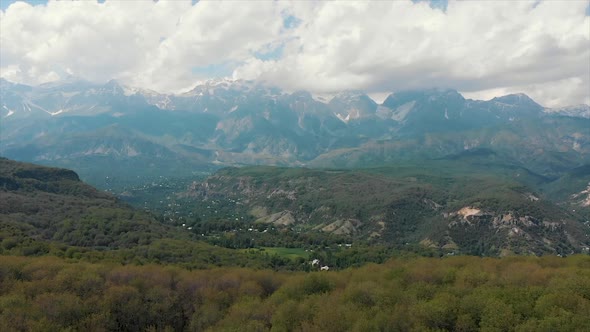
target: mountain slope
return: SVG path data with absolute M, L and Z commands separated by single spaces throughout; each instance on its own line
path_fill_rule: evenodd
M 543 190 L 553 199 L 569 209 L 573 210 L 584 217 L 584 219 L 590 223 L 590 164 L 587 164 L 569 171 L 562 176 L 544 185 Z
M 156 239 L 177 233 L 170 228 L 161 224 L 152 217 L 131 208 L 107 193 L 101 192 L 83 183 L 75 172 L 63 169 L 45 167 L 13 161 L 0 157 L 0 222 L 3 241 L 16 241 L 15 245 L 30 241 L 53 241 L 76 246 L 119 248 L 149 243 Z
M 202 183 L 195 183 L 183 196 L 191 198 L 198 214 L 200 207 L 213 203 L 250 215 L 259 223 L 269 223 L 279 227 L 288 227 L 301 232 L 323 232 L 349 236 L 354 239 L 400 246 L 420 243 L 424 245 L 473 254 L 500 255 L 511 253 L 530 254 L 554 253 L 567 254 L 584 250 L 589 246 L 590 228 L 582 223 L 581 217 L 545 200 L 531 189 L 515 180 L 523 176 L 534 182 L 535 175 L 522 168 L 502 168 L 492 171 L 465 166 L 459 162 L 434 161 L 428 166 L 413 164 L 359 171 L 298 169 L 263 167 L 230 168 L 221 170 Z

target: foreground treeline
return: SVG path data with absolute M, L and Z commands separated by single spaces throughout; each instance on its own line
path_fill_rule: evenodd
M 556 257 L 520 257 L 499 259 L 470 257 L 432 258 L 397 258 L 380 265 L 372 265 L 335 272 L 280 272 L 235 268 L 225 268 L 191 271 L 177 267 L 156 265 L 144 266 L 70 262 L 54 257 L 17 257 L 3 256 L 0 261 L 0 325 L 3 331 L 199 331 L 205 330 L 228 331 L 437 331 L 445 330 L 466 331 L 590 331 L 590 256 Z

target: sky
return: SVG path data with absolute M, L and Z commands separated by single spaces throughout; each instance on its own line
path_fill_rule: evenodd
M 362 90 L 379 99 L 394 91 L 439 87 L 456 89 L 468 98 L 486 99 L 511 93 L 525 93 L 543 105 L 551 107 L 590 103 L 590 0 L 514 1 L 401 0 L 368 2 L 362 1 L 216 1 L 173 0 L 26 1 L 0 0 L 0 76 L 12 81 L 31 85 L 72 77 L 98 82 L 116 79 L 127 85 L 167 92 L 187 91 L 201 81 L 218 78 L 258 80 L 290 91 L 307 90 L 315 94 L 329 94 L 344 90 Z

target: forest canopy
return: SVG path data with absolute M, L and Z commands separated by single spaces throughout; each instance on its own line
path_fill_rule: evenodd
M 203 270 L 189 270 L 175 266 L 149 265 L 144 266 L 70 261 L 55 257 L 25 257 L 3 256 L 0 266 L 0 324 L 4 331 L 52 331 L 75 330 L 102 331 L 432 331 L 556 331 L 590 331 L 590 256 L 488 258 L 466 257 L 427 258 L 396 258 L 379 265 L 375 264 L 333 272 L 283 272 L 237 268 L 218 268 Z

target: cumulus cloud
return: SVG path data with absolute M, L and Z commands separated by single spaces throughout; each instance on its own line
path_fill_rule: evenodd
M 234 78 L 257 79 L 291 90 L 304 89 L 317 93 L 328 93 L 345 89 L 361 89 L 376 95 L 403 89 L 438 87 L 455 88 L 469 97 L 490 98 L 499 93 L 524 92 L 548 107 L 590 102 L 590 16 L 585 15 L 589 1 L 449 1 L 445 10 L 431 7 L 427 2 L 398 1 L 384 2 L 314 2 L 310 1 L 278 2 L 273 1 L 241 2 L 201 1 L 194 5 L 189 1 L 107 1 L 103 4 L 88 2 L 50 2 L 45 6 L 32 6 L 16 2 L 0 15 L 1 75 L 9 79 L 29 83 L 52 80 L 67 74 L 94 80 L 120 79 L 129 84 L 160 90 L 171 91 L 189 87 L 196 81 L 207 78 L 201 68 L 230 67 Z
M 401 89 L 433 87 L 451 87 L 473 96 L 494 97 L 487 92 L 524 92 L 550 106 L 566 103 L 590 103 L 590 18 L 585 15 L 586 1 L 502 2 L 450 1 L 445 13 L 424 3 L 394 2 L 360 3 L 321 2 L 315 4 L 314 15 L 304 16 L 303 23 L 293 34 L 297 36 L 287 48 L 293 51 L 278 61 L 249 60 L 235 72 L 236 77 L 261 78 L 297 89 L 309 88 L 325 92 L 349 88 L 358 88 L 373 92 L 395 91 Z
M 4 78 L 27 83 L 37 83 L 69 75 L 96 81 L 104 81 L 114 78 L 130 84 L 167 91 L 184 88 L 205 77 L 199 77 L 193 73 L 193 69 L 222 62 L 232 61 L 239 62 L 251 56 L 253 52 L 280 37 L 282 22 L 280 5 L 272 2 L 260 2 L 256 6 L 243 2 L 228 3 L 204 1 L 192 6 L 191 1 L 107 1 L 103 3 L 84 1 L 75 2 L 51 1 L 46 5 L 32 6 L 23 2 L 17 2 L 11 5 L 0 16 L 1 73 Z

